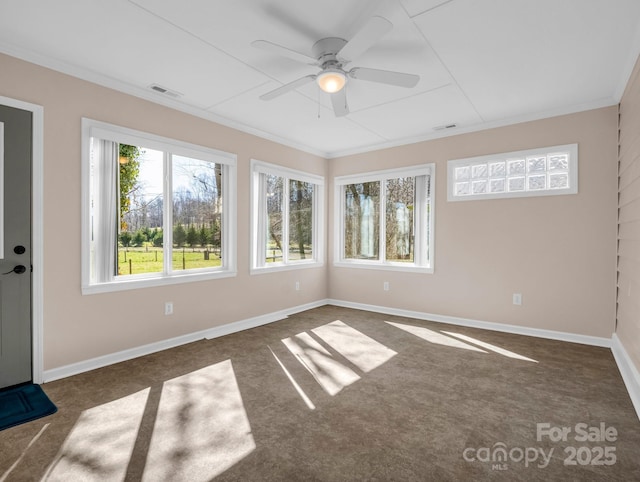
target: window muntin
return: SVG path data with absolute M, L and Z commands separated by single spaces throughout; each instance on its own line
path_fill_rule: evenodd
M 235 194 L 236 162 L 234 155 L 216 150 L 83 118 L 83 197 L 82 280 L 83 294 L 151 286 L 235 275 L 236 265 L 235 244 Z M 135 171 L 132 181 L 126 170 Z
M 410 168 L 377 172 L 364 175 L 343 176 L 335 179 L 336 217 L 340 223 L 336 233 L 336 265 L 404 270 L 433 271 L 433 217 L 432 188 L 434 165 L 430 164 Z
M 448 201 L 458 201 L 510 197 L 568 194 L 577 193 L 577 144 L 537 149 L 448 161 Z
M 324 182 L 322 176 L 317 176 L 255 160 L 252 163 L 252 272 L 260 272 L 277 269 L 289 269 L 322 263 L 323 216 Z

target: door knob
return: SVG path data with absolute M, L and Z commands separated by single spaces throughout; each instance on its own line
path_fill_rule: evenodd
M 19 255 L 24 254 L 26 250 L 24 246 L 20 245 L 18 245 L 14 247 L 14 253 Z
M 16 265 L 13 269 L 3 274 L 4 275 L 12 273 L 21 274 L 25 273 L 27 269 L 24 265 Z

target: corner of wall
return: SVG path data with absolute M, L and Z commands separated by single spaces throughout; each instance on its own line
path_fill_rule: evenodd
M 612 338 L 612 351 L 616 362 L 638 417 L 640 420 L 640 373 L 635 366 L 617 335 L 615 333 Z

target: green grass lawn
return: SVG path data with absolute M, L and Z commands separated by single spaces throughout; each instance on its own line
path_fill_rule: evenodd
M 149 273 L 163 272 L 163 248 L 147 247 L 141 248 L 119 248 L 118 253 L 118 271 L 119 275 L 123 275 Z M 216 267 L 221 265 L 221 260 L 219 256 L 212 251 L 209 251 L 209 260 L 205 260 L 205 250 L 202 248 L 185 248 L 183 253 L 183 248 L 174 248 L 172 255 L 172 265 L 174 270 L 206 268 Z

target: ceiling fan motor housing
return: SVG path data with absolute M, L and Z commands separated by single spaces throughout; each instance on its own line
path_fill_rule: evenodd
M 330 37 L 318 41 L 313 45 L 312 50 L 313 56 L 317 59 L 319 64 L 323 69 L 328 68 L 342 68 L 342 62 L 337 58 L 337 54 L 347 42 L 346 40 L 340 38 Z

